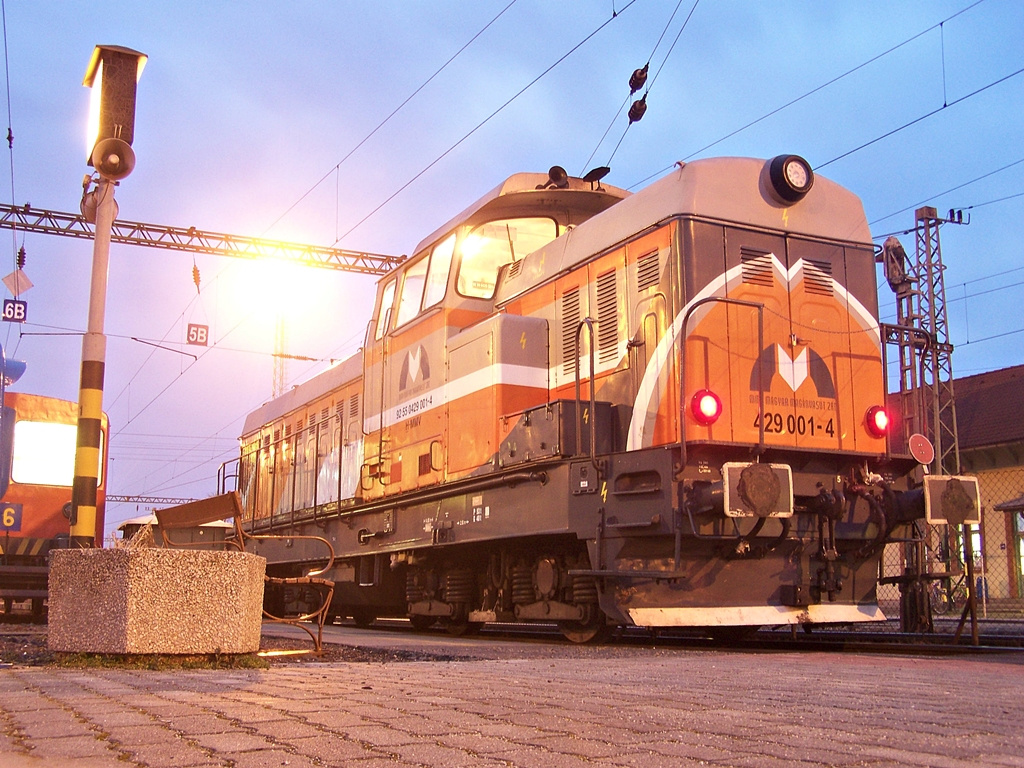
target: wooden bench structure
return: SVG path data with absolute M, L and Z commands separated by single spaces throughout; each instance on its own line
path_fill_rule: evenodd
M 327 539 L 318 536 L 294 535 L 282 536 L 249 534 L 243 528 L 241 502 L 237 492 L 233 491 L 217 496 L 156 511 L 163 545 L 167 547 L 188 547 L 195 546 L 190 542 L 175 542 L 170 532 L 195 527 L 206 523 L 232 518 L 235 532 L 222 542 L 211 542 L 201 545 L 205 547 L 220 545 L 246 552 L 246 541 L 277 539 L 307 539 L 322 542 L 326 549 L 326 565 L 299 577 L 264 577 L 264 585 L 310 587 L 320 596 L 321 600 L 318 610 L 295 616 L 277 616 L 264 609 L 263 616 L 271 622 L 292 624 L 306 631 L 312 639 L 316 653 L 321 653 L 323 627 L 329 614 L 335 586 L 334 581 L 322 576 L 333 567 L 335 555 L 333 547 Z M 316 624 L 316 633 L 311 629 L 307 622 Z

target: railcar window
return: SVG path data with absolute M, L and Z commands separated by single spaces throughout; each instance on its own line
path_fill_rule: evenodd
M 497 220 L 477 226 L 463 241 L 461 247 L 461 257 L 457 286 L 460 294 L 470 297 L 489 299 L 493 296 L 500 267 L 521 258 L 545 245 L 558 236 L 558 224 L 552 219 L 535 217 Z
M 73 485 L 77 431 L 76 425 L 22 420 L 16 422 L 12 463 L 12 480 L 17 483 L 69 487 Z
M 423 303 L 424 309 L 434 306 L 444 298 L 446 290 L 456 237 L 454 233 L 433 248 Z
M 411 265 L 406 269 L 397 313 L 396 326 L 400 326 L 409 321 L 418 314 L 426 278 L 428 259 L 424 257 Z
M 383 294 L 375 331 L 375 339 L 380 340 L 386 331 L 394 299 L 396 282 L 393 278 L 384 288 Z

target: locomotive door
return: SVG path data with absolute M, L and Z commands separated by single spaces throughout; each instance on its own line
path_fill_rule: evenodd
M 631 354 L 630 367 L 633 373 L 633 393 L 638 391 L 649 364 L 656 353 L 657 345 L 665 332 L 667 307 L 665 296 L 658 293 L 638 300 L 635 305 L 633 324 L 634 331 L 629 344 Z M 660 379 L 654 379 L 653 402 L 662 402 L 663 394 Z
M 729 329 L 729 376 L 733 438 L 742 442 L 757 442 L 762 423 L 766 444 L 835 449 L 842 429 L 838 421 L 835 380 L 837 352 L 847 357 L 849 334 L 848 316 L 836 299 L 835 280 L 845 280 L 843 249 L 762 233 L 731 229 L 727 231 L 727 275 L 738 279 L 729 279 L 728 297 L 763 305 L 763 344 L 758 348 L 758 312 L 750 308 L 732 305 L 724 307 Z M 760 396 L 763 388 L 765 410 L 760 415 Z
M 802 361 L 804 366 L 794 372 L 805 376 L 804 382 L 794 389 L 795 399 L 792 420 L 787 419 L 786 426 L 797 446 L 822 449 L 853 448 L 853 434 L 843 435 L 848 425 L 838 409 L 839 403 L 850 399 L 838 397 L 840 383 L 847 389 L 850 385 L 850 319 L 845 300 L 846 268 L 843 246 L 799 240 L 791 237 L 789 241 L 790 301 L 794 361 Z
M 806 447 L 849 450 L 877 450 L 877 445 L 856 445 L 859 439 L 872 440 L 860 429 L 868 407 L 886 402 L 877 317 L 874 255 L 872 249 L 789 238 L 790 260 L 799 266 L 803 278 L 798 285 L 795 279 L 791 293 L 793 325 L 802 346 L 808 350 L 810 373 L 813 385 L 804 391 L 797 426 L 805 428 L 797 436 L 798 444 Z
M 725 401 L 725 411 L 731 416 L 722 427 L 726 434 L 715 428 L 713 438 L 756 444 L 760 436 L 762 389 L 764 396 L 764 439 L 767 444 L 792 445 L 792 439 L 786 428 L 794 411 L 794 393 L 799 387 L 803 362 L 792 350 L 793 330 L 790 320 L 789 271 L 784 238 L 764 233 L 727 228 L 725 232 L 725 293 L 728 298 L 763 306 L 760 312 L 754 307 L 723 303 L 711 305 L 706 318 L 700 321 L 699 328 L 707 335 L 706 348 L 699 351 L 708 370 L 707 387 Z M 694 392 L 700 382 L 692 382 L 687 391 Z M 763 339 L 759 347 L 759 331 Z
M 385 418 L 386 404 L 386 390 L 389 342 L 387 332 L 390 327 L 398 277 L 392 277 L 384 285 L 380 293 L 379 305 L 367 331 L 367 338 L 363 358 L 363 374 L 364 396 L 363 405 L 364 459 L 360 472 L 360 486 L 367 498 L 372 498 L 381 493 L 381 488 L 388 480 L 388 469 L 383 465 L 387 439 Z

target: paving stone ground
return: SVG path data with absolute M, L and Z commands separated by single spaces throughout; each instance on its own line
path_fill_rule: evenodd
M 1024 654 L 936 657 L 818 652 L 756 652 L 692 650 L 666 656 L 644 652 L 604 657 L 389 663 L 311 663 L 260 670 L 160 671 L 18 667 L 0 669 L 0 768 L 121 768 L 185 768 L 205 766 L 240 768 L 335 766 L 406 768 L 423 766 L 545 768 L 736 766 L 767 768 L 799 766 L 938 766 L 1024 766 Z

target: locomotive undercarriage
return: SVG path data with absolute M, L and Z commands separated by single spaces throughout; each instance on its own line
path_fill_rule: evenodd
M 919 514 L 915 493 L 891 493 L 877 475 L 861 473 L 858 463 L 841 468 L 796 466 L 792 517 L 726 517 L 717 505 L 715 457 L 691 454 L 692 464 L 681 470 L 679 448 L 656 449 L 516 467 L 517 472 L 469 481 L 462 490 L 438 490 L 350 510 L 289 530 L 327 536 L 340 558 L 331 576 L 337 582 L 332 612 L 368 625 L 377 616 L 407 615 L 418 628 L 440 623 L 454 634 L 470 631 L 488 622 L 555 621 L 568 638 L 580 643 L 598 637 L 613 625 L 720 627 L 851 622 L 883 619 L 874 594 L 882 545 L 895 529 Z M 301 545 L 296 539 L 293 547 L 260 547 L 274 575 L 295 575 L 303 570 Z

